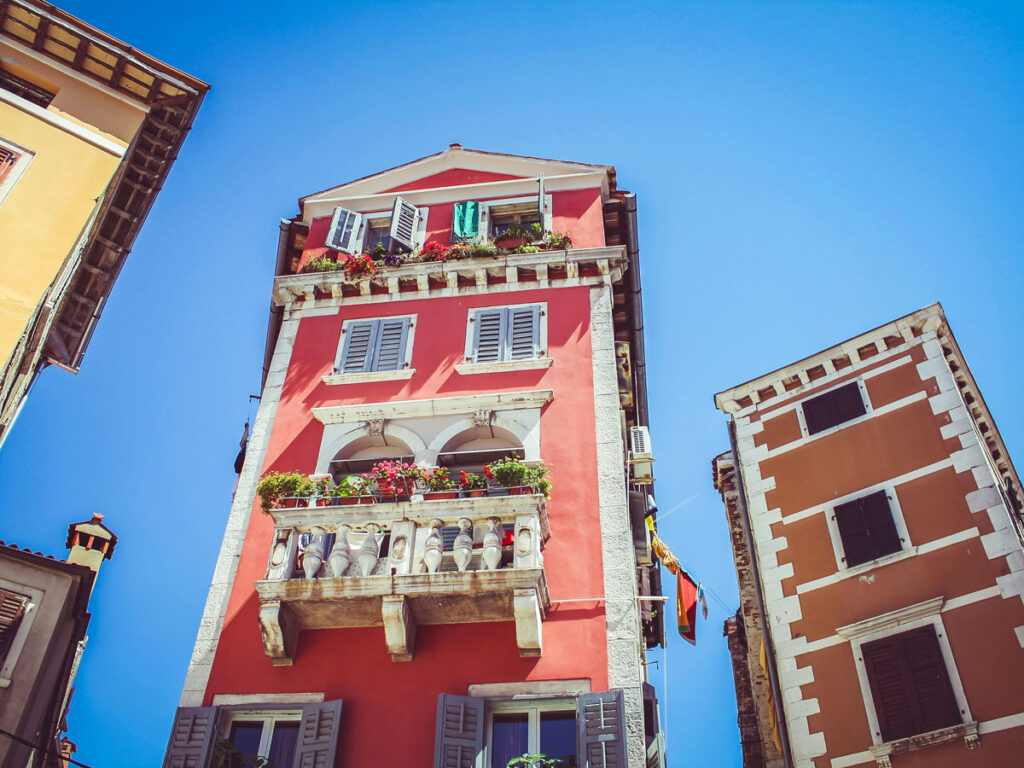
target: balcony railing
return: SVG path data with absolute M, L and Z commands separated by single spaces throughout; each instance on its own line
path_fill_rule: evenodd
M 256 583 L 265 651 L 275 665 L 291 665 L 301 629 L 383 626 L 389 653 L 395 661 L 413 659 L 416 625 L 514 620 L 521 656 L 541 655 L 541 621 L 550 603 L 543 566 L 542 546 L 549 534 L 545 499 L 539 494 L 384 503 L 283 508 L 270 511 L 276 527 L 265 578 Z

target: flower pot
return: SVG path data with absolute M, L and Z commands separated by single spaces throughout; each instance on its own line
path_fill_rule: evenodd
M 458 498 L 458 491 L 453 489 L 451 490 L 436 490 L 423 492 L 424 500 L 430 500 L 453 499 Z
M 523 245 L 527 243 L 527 238 L 519 236 L 521 237 L 504 238 L 495 241 L 494 245 L 498 248 L 508 249 L 510 250 Z
M 404 502 L 409 500 L 409 494 L 382 494 L 380 496 L 380 501 L 383 503 L 387 503 Z
M 488 493 L 488 489 L 483 489 L 478 488 L 474 489 L 468 489 L 464 491 L 465 495 L 469 497 L 474 498 L 485 497 Z
M 376 504 L 376 499 L 372 496 L 366 495 L 357 497 L 357 504 Z
M 332 498 L 328 497 L 318 497 L 316 500 L 316 507 L 326 507 L 332 505 Z
M 507 489 L 509 495 L 529 495 L 535 493 L 533 486 L 529 485 L 522 485 L 509 487 Z
M 335 505 L 351 505 L 358 504 L 360 497 L 354 496 L 348 496 L 344 497 L 335 497 L 334 501 Z

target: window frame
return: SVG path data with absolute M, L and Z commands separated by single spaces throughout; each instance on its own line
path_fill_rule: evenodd
M 418 317 L 417 312 L 406 315 L 393 315 L 368 318 L 349 318 L 343 322 L 338 345 L 331 373 L 323 377 L 324 384 L 340 384 L 412 378 L 416 370 L 411 366 L 415 333 Z M 380 323 L 394 320 L 408 320 L 404 349 L 402 353 L 402 366 L 394 370 L 366 370 L 345 373 L 342 369 L 343 357 L 349 332 L 354 323 Z M 368 356 L 378 352 L 374 346 L 370 346 L 367 351 Z
M 848 426 L 870 417 L 873 413 L 873 409 L 864 380 L 859 378 L 850 381 L 844 381 L 822 391 L 816 392 L 813 396 L 804 398 L 796 404 L 795 410 L 797 414 L 802 437 L 806 439 L 815 439 L 832 434 Z M 819 431 L 812 433 L 808 430 L 807 420 L 804 410 L 804 405 L 808 402 L 832 393 L 851 384 L 856 384 L 858 388 L 864 408 L 864 413 Z
M 340 204 L 335 206 L 325 239 L 324 247 L 339 250 L 330 244 L 331 237 L 339 210 L 351 212 L 358 217 L 356 221 L 348 250 L 339 251 L 350 254 L 361 254 L 367 251 L 366 236 L 370 228 L 383 228 L 387 230 L 389 245 L 389 252 L 394 253 L 396 245 L 406 248 L 401 243 L 397 243 L 391 236 L 392 223 L 394 219 L 394 209 L 368 212 L 360 212 Z M 414 206 L 417 212 L 417 220 L 413 240 L 413 252 L 423 247 L 426 239 L 429 207 Z M 413 205 L 396 195 L 396 200 L 401 199 L 409 205 Z
M 0 148 L 9 152 L 16 156 L 16 160 L 8 174 L 0 182 L 0 204 L 1 206 L 10 192 L 24 174 L 35 157 L 36 153 L 8 139 L 0 137 Z
M 834 500 L 825 508 L 825 517 L 829 532 L 838 571 L 842 573 L 849 571 L 866 571 L 911 552 L 915 551 L 895 488 L 891 483 L 883 483 Z M 844 545 L 836 516 L 836 508 L 852 502 L 860 500 L 880 492 L 885 492 L 893 522 L 901 545 L 900 549 L 877 558 L 853 565 L 847 563 Z
M 487 239 L 493 238 L 491 220 L 493 215 L 502 216 L 502 212 L 492 213 L 492 209 L 532 203 L 539 206 L 539 194 L 518 197 L 483 201 L 474 201 L 479 203 L 478 236 Z M 552 202 L 552 195 L 545 192 L 543 202 L 543 214 L 541 223 L 545 232 L 553 231 Z
M 0 661 L 0 689 L 9 687 L 13 681 L 13 675 L 21 654 L 26 644 L 33 623 L 44 595 L 42 590 L 5 579 L 0 577 L 0 589 L 17 594 L 28 599 L 17 631 L 7 653 Z
M 521 304 L 473 307 L 467 312 L 466 333 L 463 362 L 455 366 L 458 373 L 469 373 L 550 367 L 552 360 L 548 355 L 548 302 L 531 302 Z M 528 358 L 509 359 L 504 357 L 496 361 L 477 361 L 477 351 L 475 347 L 475 330 L 479 314 L 499 310 L 510 314 L 512 310 L 538 307 L 537 334 L 537 342 L 534 355 Z M 506 353 L 503 341 L 502 356 Z
M 872 740 L 873 747 L 883 754 L 888 754 L 888 746 L 916 738 L 923 734 L 916 734 L 886 742 L 882 740 L 880 723 L 875 704 L 871 681 L 862 649 L 863 645 L 931 625 L 934 629 L 947 675 L 962 722 L 941 731 L 951 731 L 950 738 L 958 738 L 966 734 L 969 739 L 971 727 L 976 727 L 959 674 L 941 615 L 945 597 L 939 597 L 847 626 L 838 628 L 836 633 L 849 640 Z
M 274 731 L 277 723 L 294 723 L 301 728 L 302 718 L 302 708 L 294 709 L 290 708 L 270 709 L 261 708 L 257 709 L 242 707 L 238 708 L 226 707 L 221 709 L 221 715 L 214 744 L 220 741 L 230 739 L 231 727 L 235 722 L 262 722 L 263 726 L 261 734 L 260 743 L 256 757 L 268 758 Z M 294 765 L 290 768 L 299 768 Z
M 484 763 L 484 768 L 492 768 L 493 718 L 495 714 L 528 712 L 528 754 L 540 754 L 540 716 L 542 712 L 571 712 L 575 725 L 573 734 L 578 734 L 579 724 L 577 714 L 577 698 L 560 696 L 553 698 L 534 698 L 507 700 L 508 699 L 485 698 Z M 579 766 L 578 742 L 577 738 L 576 755 L 577 763 Z

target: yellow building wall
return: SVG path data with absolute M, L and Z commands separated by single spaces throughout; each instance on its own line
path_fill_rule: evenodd
M 33 79 L 58 92 L 47 113 L 57 118 L 57 126 L 7 99 L 0 100 L 0 137 L 36 153 L 33 159 L 0 205 L 0 364 L 7 362 L 38 305 L 86 228 L 122 159 L 123 154 L 145 116 L 145 112 L 94 87 L 20 55 L 20 76 L 35 75 Z M 101 138 L 102 148 L 75 133 L 85 131 Z

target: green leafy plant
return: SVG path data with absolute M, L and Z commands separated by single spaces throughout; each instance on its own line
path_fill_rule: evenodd
M 303 273 L 311 273 L 335 271 L 342 269 L 341 265 L 331 258 L 325 255 L 310 258 L 303 266 L 300 271 Z
M 500 241 L 512 240 L 525 238 L 529 236 L 529 232 L 523 228 L 518 222 L 512 222 L 499 233 L 495 235 L 495 240 Z
M 272 471 L 265 474 L 261 479 L 257 487 L 257 494 L 261 500 L 262 510 L 268 514 L 283 497 L 302 496 L 310 496 L 314 489 L 314 484 L 304 475 L 296 471 L 284 473 Z
M 242 768 L 247 765 L 253 768 L 275 768 L 273 761 L 269 757 L 247 755 L 233 745 L 229 739 L 219 739 L 214 745 L 211 768 Z
M 543 226 L 538 222 L 534 222 L 529 225 L 524 234 L 534 240 L 540 240 L 544 234 Z
M 446 256 L 447 260 L 456 260 L 469 258 L 473 255 L 471 246 L 464 243 L 457 243 L 452 245 L 447 249 Z
M 548 232 L 544 237 L 544 241 L 546 249 L 559 250 L 566 250 L 572 248 L 572 241 L 569 233 Z
M 464 471 L 460 472 L 459 487 L 465 490 L 476 490 L 487 489 L 489 485 L 486 477 L 469 472 Z
M 371 495 L 371 484 L 370 479 L 354 475 L 349 475 L 340 483 L 335 487 L 334 494 L 343 497 L 354 497 Z
M 544 494 L 545 498 L 550 498 L 550 491 L 552 484 L 547 478 L 548 468 L 542 464 L 534 466 L 528 466 L 517 458 L 505 457 L 498 461 L 492 462 L 483 468 L 486 477 L 507 488 L 523 486 L 532 486 L 536 491 Z
M 543 250 L 541 247 L 532 245 L 521 245 L 512 249 L 511 253 L 518 253 L 516 254 L 527 253 L 535 253 L 539 252 Z
M 441 467 L 422 470 L 420 479 L 430 491 L 440 491 L 455 489 L 455 483 L 449 476 L 447 468 Z
M 469 245 L 471 257 L 493 258 L 497 256 L 497 249 L 490 241 L 476 241 Z
M 567 765 L 566 761 L 540 753 L 538 754 L 524 754 L 521 756 L 513 758 L 508 762 L 506 768 L 563 768 Z
M 336 487 L 332 478 L 326 477 L 316 481 L 314 485 L 315 494 L 320 497 L 330 497 L 334 494 Z

